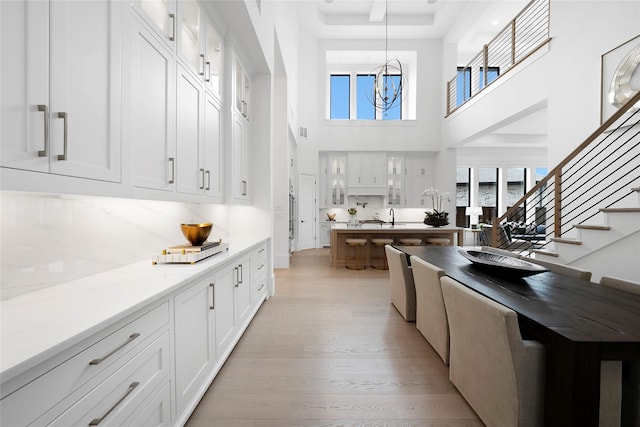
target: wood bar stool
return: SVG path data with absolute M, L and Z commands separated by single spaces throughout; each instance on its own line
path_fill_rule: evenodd
M 393 244 L 393 239 L 385 238 L 372 238 L 371 241 L 372 246 L 370 247 L 371 255 L 370 257 L 371 267 L 375 269 L 388 270 L 388 264 L 384 246 Z M 374 248 L 376 253 L 382 251 L 382 256 L 374 256 Z M 382 261 L 382 267 L 378 267 L 380 261 Z
M 399 245 L 412 246 L 419 246 L 422 244 L 422 240 L 418 238 L 399 238 L 398 241 Z
M 450 239 L 446 238 L 425 238 L 425 244 L 430 245 L 443 246 L 447 246 L 451 244 Z
M 360 238 L 350 238 L 345 240 L 347 247 L 351 247 L 355 254 L 353 257 L 349 257 L 345 256 L 345 267 L 349 269 L 360 270 L 365 269 L 364 262 L 361 262 L 360 248 L 364 249 L 368 239 Z M 354 265 L 350 266 L 349 264 L 349 260 L 353 260 L 355 261 Z

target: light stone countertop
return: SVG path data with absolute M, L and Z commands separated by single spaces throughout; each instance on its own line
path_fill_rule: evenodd
M 162 264 L 152 265 L 151 260 L 140 262 L 2 301 L 0 307 L 1 334 L 0 339 L 0 375 L 4 383 L 39 364 L 63 350 L 90 337 L 104 328 L 167 296 L 198 276 L 207 274 L 233 257 L 243 253 L 264 242 L 265 238 L 230 242 L 228 250 L 194 264 Z

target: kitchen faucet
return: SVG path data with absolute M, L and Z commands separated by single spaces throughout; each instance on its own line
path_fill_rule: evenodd
M 391 225 L 393 226 L 395 223 L 395 217 L 394 210 L 395 209 L 391 208 L 389 214 L 391 217 Z

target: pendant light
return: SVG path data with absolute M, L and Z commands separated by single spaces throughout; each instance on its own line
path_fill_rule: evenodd
M 375 77 L 372 90 L 368 92 L 368 100 L 379 111 L 385 112 L 402 102 L 402 94 L 404 83 L 404 78 L 401 61 L 396 58 L 388 59 L 388 0 L 385 0 L 385 62 L 381 65 L 374 68 L 369 74 Z

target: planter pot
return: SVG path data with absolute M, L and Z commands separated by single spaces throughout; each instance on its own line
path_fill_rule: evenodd
M 447 218 L 427 217 L 423 220 L 425 224 L 428 225 L 435 227 L 439 227 L 444 226 L 449 224 L 449 219 Z

